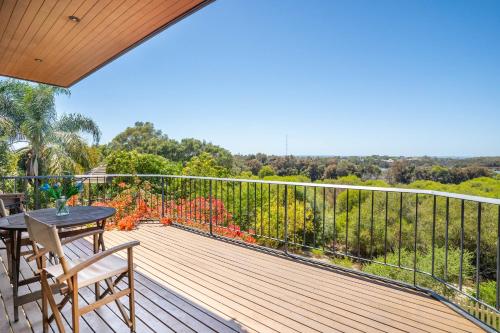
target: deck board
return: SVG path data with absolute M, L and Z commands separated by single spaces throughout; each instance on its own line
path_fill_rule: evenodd
M 483 332 L 480 328 L 438 301 L 422 293 L 346 273 L 323 269 L 196 234 L 174 227 L 167 227 L 157 224 L 143 224 L 133 231 L 108 231 L 104 234 L 107 248 L 131 240 L 139 240 L 142 244 L 134 249 L 136 292 L 137 332 Z M 115 304 L 111 303 L 94 312 L 86 314 L 81 322 L 83 332 L 129 332 Z M 34 302 L 23 306 L 19 322 L 0 321 L 0 331 L 5 331 L 5 327 L 14 332 L 38 332 L 41 327 L 39 303 Z M 5 269 L 5 251 L 0 251 L 2 258 L 0 269 L 0 316 L 12 319 L 12 301 L 11 292 Z M 81 240 L 65 247 L 66 255 L 72 258 L 92 255 L 92 244 L 87 240 Z M 94 286 L 81 289 L 80 302 L 84 304 L 94 300 Z M 24 277 L 33 273 L 33 265 L 23 261 L 21 269 Z M 66 327 L 71 326 L 70 307 L 65 307 L 64 318 Z M 35 290 L 40 286 L 33 284 L 25 287 Z M 127 278 L 117 288 L 126 288 Z M 128 305 L 125 297 L 123 302 L 127 309 Z M 125 253 L 117 254 L 124 257 Z

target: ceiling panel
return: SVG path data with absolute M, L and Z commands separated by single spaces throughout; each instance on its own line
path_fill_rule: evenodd
M 44 0 L 0 0 L 0 75 L 66 87 L 72 85 L 135 46 L 193 12 L 201 8 L 214 0 Z

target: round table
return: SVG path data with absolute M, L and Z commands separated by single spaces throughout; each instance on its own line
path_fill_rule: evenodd
M 76 206 L 72 207 L 69 207 L 70 214 L 63 216 L 56 216 L 56 209 L 54 208 L 41 209 L 28 212 L 29 215 L 38 220 L 46 224 L 54 225 L 58 228 L 67 228 L 80 226 L 105 220 L 113 215 L 117 212 L 114 208 L 106 207 L 80 206 Z M 0 229 L 9 230 L 26 231 L 27 227 L 25 223 L 24 213 L 20 213 L 1 218 L 0 219 Z
M 60 239 L 75 236 L 84 232 L 99 229 L 104 230 L 106 219 L 114 215 L 117 211 L 113 208 L 107 207 L 79 206 L 69 207 L 70 214 L 63 216 L 56 216 L 56 209 L 52 208 L 36 210 L 28 212 L 30 216 L 42 222 L 55 226 L 60 229 L 65 228 L 59 231 Z M 35 282 L 39 280 L 38 275 L 19 282 L 19 272 L 21 253 L 21 246 L 30 244 L 29 239 L 23 239 L 21 235 L 23 231 L 27 231 L 27 227 L 25 223 L 25 213 L 20 213 L 0 218 L 0 230 L 5 230 L 7 234 L 10 251 L 8 261 L 9 273 L 13 287 L 14 313 L 15 320 L 18 321 L 18 306 L 39 299 L 41 294 L 33 293 L 25 295 L 19 296 L 18 291 L 19 286 Z M 98 253 L 99 249 L 105 250 L 103 234 L 94 235 L 94 253 Z M 92 225 L 86 228 L 75 228 L 88 225 Z

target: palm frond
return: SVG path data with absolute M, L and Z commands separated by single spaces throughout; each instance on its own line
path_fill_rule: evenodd
M 73 113 L 71 114 L 67 114 L 62 116 L 56 124 L 55 127 L 57 130 L 62 131 L 76 133 L 85 133 L 91 135 L 95 144 L 97 144 L 100 140 L 101 132 L 98 126 L 95 121 L 90 118 L 80 114 Z

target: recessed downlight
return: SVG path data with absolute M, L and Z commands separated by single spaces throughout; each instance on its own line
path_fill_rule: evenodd
M 70 21 L 77 23 L 80 22 L 80 18 L 77 17 L 72 15 L 73 16 L 70 16 L 68 17 Z

